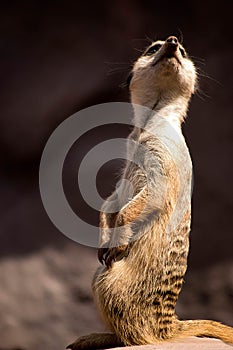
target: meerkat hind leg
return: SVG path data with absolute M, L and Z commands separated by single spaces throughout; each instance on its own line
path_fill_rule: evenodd
M 87 349 L 93 350 L 96 349 L 103 349 L 116 347 L 120 346 L 124 346 L 124 344 L 119 340 L 115 334 L 111 333 L 93 333 L 88 335 L 80 337 L 73 343 L 67 346 L 66 349 L 76 350 Z

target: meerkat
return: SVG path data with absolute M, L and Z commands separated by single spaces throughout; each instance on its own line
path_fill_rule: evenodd
M 179 321 L 176 315 L 175 307 L 183 282 L 187 266 L 191 212 L 192 164 L 180 126 L 186 117 L 189 102 L 196 89 L 197 77 L 195 66 L 176 37 L 170 35 L 166 40 L 153 42 L 135 63 L 130 76 L 129 86 L 135 117 L 135 127 L 128 139 L 135 144 L 134 149 L 130 145 L 128 151 L 134 156 L 139 157 L 142 167 L 128 161 L 121 177 L 133 184 L 133 196 L 125 202 L 121 199 L 127 191 L 127 182 L 120 191 L 115 191 L 104 204 L 100 216 L 100 226 L 101 238 L 98 257 L 103 266 L 98 267 L 93 280 L 93 290 L 95 302 L 104 321 L 111 333 L 91 334 L 79 338 L 66 348 L 74 350 L 81 349 L 97 349 L 121 346 L 152 344 L 192 336 L 214 337 L 233 344 L 233 328 L 214 321 L 204 320 Z M 140 146 L 147 150 L 138 156 Z M 119 209 L 114 211 L 117 202 Z M 139 106 L 145 106 L 147 112 Z

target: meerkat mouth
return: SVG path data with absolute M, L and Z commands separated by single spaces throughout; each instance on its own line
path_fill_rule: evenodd
M 161 57 L 154 62 L 153 62 L 152 66 L 154 67 L 155 66 L 160 62 L 167 59 L 168 60 L 172 59 L 174 58 L 178 63 L 178 64 L 182 65 L 181 61 L 180 60 L 177 56 L 175 52 L 173 53 L 169 52 L 167 53 L 165 52 Z

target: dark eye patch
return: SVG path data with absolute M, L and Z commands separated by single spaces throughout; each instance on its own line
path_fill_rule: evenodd
M 145 56 L 155 54 L 153 53 L 157 52 L 162 46 L 163 45 L 158 43 L 154 45 L 147 49 L 144 54 Z

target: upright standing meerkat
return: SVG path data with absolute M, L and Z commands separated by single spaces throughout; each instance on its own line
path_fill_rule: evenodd
M 175 307 L 182 285 L 187 266 L 191 212 L 191 197 L 192 165 L 188 150 L 181 129 L 181 125 L 186 115 L 190 98 L 195 91 L 197 76 L 193 62 L 188 57 L 185 50 L 174 35 L 165 40 L 152 43 L 134 65 L 129 84 L 135 117 L 135 127 L 128 139 L 129 144 L 127 152 L 140 160 L 141 167 L 132 161 L 128 161 L 123 172 L 122 179 L 126 179 L 120 190 L 114 192 L 103 205 L 100 217 L 101 240 L 98 256 L 103 266 L 99 267 L 93 279 L 93 290 L 96 304 L 105 323 L 112 333 L 92 334 L 78 338 L 75 342 L 67 347 L 73 350 L 82 349 L 96 349 L 128 345 L 153 344 L 164 341 L 192 336 L 202 336 L 218 338 L 228 343 L 233 343 L 233 328 L 214 321 L 203 320 L 187 321 L 179 321 L 175 313 Z M 127 202 L 121 198 L 128 195 L 130 182 L 133 187 L 133 193 Z

